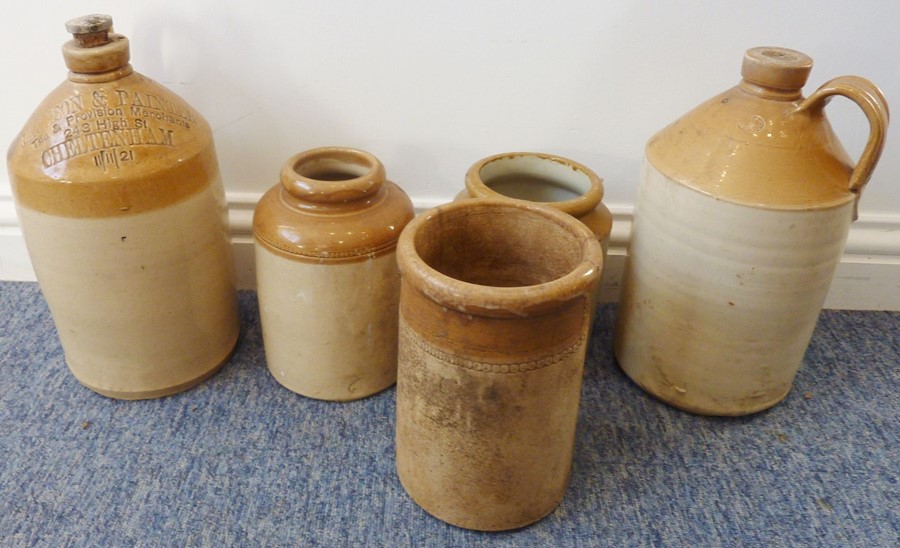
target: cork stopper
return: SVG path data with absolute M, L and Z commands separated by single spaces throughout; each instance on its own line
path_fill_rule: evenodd
M 113 20 L 109 15 L 91 14 L 69 20 L 66 24 L 67 31 L 74 37 L 63 45 L 62 50 L 66 65 L 70 70 L 70 80 L 74 74 L 89 75 L 117 72 L 122 76 L 131 71 L 129 63 L 130 56 L 129 43 L 126 37 L 113 33 Z
M 67 31 L 73 35 L 73 39 L 79 47 L 94 47 L 106 44 L 110 42 L 109 33 L 112 32 L 112 20 L 111 16 L 102 14 L 92 14 L 79 17 L 69 20 L 66 24 Z
M 756 47 L 746 51 L 743 62 L 741 74 L 745 81 L 764 87 L 790 92 L 801 90 L 805 84 L 810 73 L 813 62 L 810 57 L 800 52 L 786 48 L 774 47 Z

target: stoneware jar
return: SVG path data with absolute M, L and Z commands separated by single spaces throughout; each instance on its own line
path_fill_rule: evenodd
M 395 252 L 398 236 L 414 214 L 410 199 L 398 186 L 386 179 L 383 164 L 370 153 L 348 148 L 329 147 L 310 150 L 291 157 L 281 169 L 280 181 L 263 196 L 255 211 L 253 225 L 256 247 L 257 286 L 267 364 L 275 379 L 290 390 L 312 398 L 344 401 L 366 397 L 395 384 L 397 372 L 397 322 L 400 281 Z
M 603 253 L 594 235 L 573 217 L 540 205 L 504 200 L 461 200 L 423 213 L 407 227 L 398 244 L 398 261 L 402 272 L 396 444 L 398 478 L 412 498 L 429 513 L 456 526 L 480 530 L 507 530 L 535 522 L 553 510 L 562 498 L 569 479 L 593 288 L 600 276 Z
M 465 176 L 465 189 L 457 197 L 508 199 L 528 201 L 545 205 L 576 217 L 590 229 L 601 244 L 605 258 L 612 226 L 612 214 L 602 202 L 604 190 L 601 178 L 589 168 L 577 162 L 557 155 L 529 152 L 512 152 L 497 154 L 480 160 L 470 167 Z
M 106 15 L 80 17 L 66 24 L 75 37 L 62 47 L 69 78 L 52 92 L 37 109 L 9 149 L 8 164 L 18 215 L 33 267 L 56 324 L 68 366 L 79 382 L 104 395 L 126 399 L 158 397 L 187 389 L 215 372 L 230 356 L 239 335 L 233 258 L 227 226 L 227 210 L 210 128 L 200 114 L 167 89 L 134 71 L 129 63 L 129 39 L 112 32 L 112 20 Z
M 863 78 L 848 76 L 830 80 L 806 99 L 800 94 L 813 62 L 803 53 L 781 48 L 756 48 L 746 51 L 740 84 L 702 104 L 650 139 L 637 199 L 615 341 L 615 354 L 624 372 L 650 393 L 679 408 L 703 414 L 742 415 L 766 409 L 785 397 L 801 364 L 855 214 L 856 204 L 883 148 L 889 110 L 879 89 Z M 872 129 L 866 146 L 855 167 L 833 133 L 823 111 L 830 98 L 839 94 L 852 100 L 863 110 Z

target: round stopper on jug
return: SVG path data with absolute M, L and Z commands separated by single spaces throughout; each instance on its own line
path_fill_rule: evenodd
M 110 42 L 109 34 L 112 30 L 112 20 L 111 16 L 103 14 L 94 14 L 78 17 L 70 20 L 66 22 L 66 28 L 68 32 L 72 34 L 75 41 L 80 47 L 94 47 L 105 44 Z
M 97 14 L 91 14 L 69 20 L 66 24 L 66 30 L 73 35 L 73 39 L 65 43 L 62 48 L 63 54 L 67 66 L 73 73 L 93 75 L 125 68 L 125 72 L 130 72 L 128 65 L 130 57 L 129 41 L 126 37 L 112 33 L 113 22 L 109 15 Z
M 87 34 L 112 30 L 112 20 L 111 16 L 103 14 L 92 14 L 74 18 L 66 22 L 66 27 L 67 31 L 74 35 Z
M 803 53 L 791 49 L 775 47 L 756 47 L 746 51 L 743 62 L 741 74 L 746 81 L 765 87 L 791 91 L 801 89 L 805 84 L 810 73 L 813 62 L 811 58 Z

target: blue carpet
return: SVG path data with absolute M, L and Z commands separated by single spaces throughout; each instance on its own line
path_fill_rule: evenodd
M 265 369 L 255 293 L 241 292 L 240 302 L 244 331 L 235 356 L 218 375 L 191 391 L 167 398 L 138 402 L 122 402 L 104 398 L 80 386 L 67 370 L 48 310 L 36 284 L 0 282 L 0 546 L 370 545 L 401 546 L 640 546 L 733 546 L 737 545 L 898 546 L 900 537 L 900 313 L 824 311 L 792 393 L 780 405 L 756 416 L 734 419 L 700 417 L 677 411 L 645 395 L 617 369 L 610 351 L 615 305 L 602 305 L 599 311 L 587 363 L 572 482 L 559 509 L 535 525 L 507 533 L 479 533 L 458 529 L 430 517 L 406 496 L 393 469 L 394 389 L 355 403 L 336 404 L 305 399 L 280 387 Z

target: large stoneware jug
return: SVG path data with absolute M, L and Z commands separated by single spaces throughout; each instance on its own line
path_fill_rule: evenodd
M 8 167 L 21 226 L 38 281 L 52 313 L 69 368 L 81 383 L 107 396 L 131 400 L 161 396 L 187 389 L 214 373 L 229 357 L 238 339 L 239 330 L 233 260 L 227 228 L 227 211 L 210 126 L 197 112 L 169 90 L 131 69 L 128 38 L 112 32 L 112 18 L 94 15 L 71 20 L 66 27 L 75 37 L 62 47 L 69 77 L 45 98 L 10 147 Z
M 698 106 L 649 140 L 636 206 L 615 342 L 615 354 L 624 372 L 648 392 L 677 407 L 706 415 L 743 415 L 766 409 L 785 397 L 800 366 L 846 240 L 860 195 L 881 154 L 889 116 L 883 93 L 863 77 L 845 76 L 830 80 L 805 99 L 801 92 L 813 64 L 805 54 L 787 49 L 764 47 L 746 51 L 740 84 Z M 833 133 L 823 110 L 833 96 L 845 96 L 861 107 L 871 127 L 869 140 L 855 165 Z

